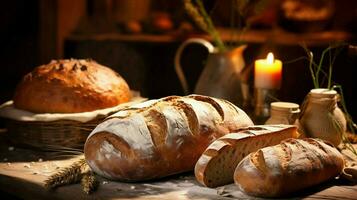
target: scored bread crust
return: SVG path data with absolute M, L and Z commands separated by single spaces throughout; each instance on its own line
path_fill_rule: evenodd
M 228 184 L 234 182 L 233 177 L 235 168 L 238 164 L 246 155 L 259 149 L 268 146 L 279 144 L 282 140 L 293 137 L 298 138 L 297 127 L 289 125 L 263 125 L 261 126 L 254 126 L 243 128 L 235 133 L 228 134 L 218 139 L 209 145 L 197 162 L 195 166 L 195 175 L 198 182 L 208 187 L 216 187 Z
M 185 97 L 171 96 L 132 107 L 118 112 L 96 127 L 92 132 L 86 141 L 84 150 L 86 161 L 93 170 L 95 172 L 110 179 L 126 181 L 140 181 L 162 177 L 187 171 L 193 170 L 195 164 L 201 154 L 210 143 L 217 138 L 237 129 L 248 126 L 253 125 L 253 123 L 246 113 L 233 105 L 222 100 L 198 95 L 191 95 Z
M 302 139 L 288 139 L 274 146 L 264 148 L 252 153 L 241 161 L 235 170 L 234 179 L 236 184 L 244 191 L 250 195 L 264 197 L 281 197 L 310 186 L 316 185 L 331 178 L 335 177 L 341 173 L 345 163 L 343 156 L 334 146 L 319 139 L 307 138 Z
M 74 113 L 92 111 L 115 106 L 121 103 L 129 101 L 131 97 L 129 86 L 121 76 L 109 68 L 99 64 L 90 59 L 82 60 L 71 59 L 69 60 L 56 60 L 52 61 L 48 64 L 37 67 L 31 72 L 26 75 L 18 85 L 13 98 L 15 107 L 21 109 L 37 113 Z

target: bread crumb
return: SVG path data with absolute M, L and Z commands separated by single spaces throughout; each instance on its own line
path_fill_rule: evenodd
M 25 164 L 24 167 L 27 168 L 31 168 L 30 164 Z

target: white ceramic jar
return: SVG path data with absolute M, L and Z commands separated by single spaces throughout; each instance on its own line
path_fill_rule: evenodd
M 285 102 L 273 102 L 271 103 L 270 112 L 270 118 L 264 123 L 267 124 L 285 124 L 290 125 L 295 124 L 295 122 L 300 112 L 299 105 L 295 103 Z
M 338 95 L 336 91 L 327 89 L 319 88 L 321 89 L 312 89 L 309 93 L 302 107 L 302 111 L 301 115 L 299 119 L 299 128 L 306 136 L 311 137 L 315 137 L 330 141 L 333 145 L 337 146 L 341 143 L 342 139 L 342 135 L 346 130 L 346 119 L 343 113 L 337 104 L 338 100 Z

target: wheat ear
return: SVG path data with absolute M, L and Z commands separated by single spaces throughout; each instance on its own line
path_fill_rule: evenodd
M 99 184 L 99 183 L 95 175 L 92 171 L 87 171 L 89 172 L 84 173 L 82 179 L 81 178 L 81 183 L 83 191 L 87 194 L 89 194 L 93 192 L 98 188 Z
M 81 180 L 82 176 L 82 171 L 86 168 L 88 168 L 84 158 L 79 159 L 81 160 L 75 162 L 71 165 L 52 175 L 46 180 L 45 179 L 45 184 L 44 186 L 48 189 L 54 189 L 62 185 L 66 185 L 79 182 Z

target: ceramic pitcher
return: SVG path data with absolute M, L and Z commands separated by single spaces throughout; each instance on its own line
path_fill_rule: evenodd
M 338 100 L 338 95 L 335 90 L 323 89 L 312 89 L 307 96 L 305 101 L 302 107 L 302 111 L 299 120 L 299 129 L 303 132 L 309 137 L 315 137 L 323 139 L 329 141 L 336 146 L 340 144 L 342 139 L 342 135 L 346 130 L 346 121 L 345 117 L 343 113 L 337 104 Z
M 175 58 L 175 69 L 182 86 L 186 94 L 190 93 L 187 82 L 180 63 L 181 54 L 186 46 L 193 43 L 200 44 L 207 48 L 209 52 L 206 64 L 200 75 L 193 91 L 193 93 L 211 96 L 228 100 L 241 107 L 249 98 L 249 89 L 247 84 L 242 83 L 241 78 L 241 73 L 245 65 L 243 56 L 243 52 L 246 47 L 245 45 L 239 47 L 225 52 L 218 52 L 211 43 L 203 39 L 194 38 L 186 41 L 178 48 Z

